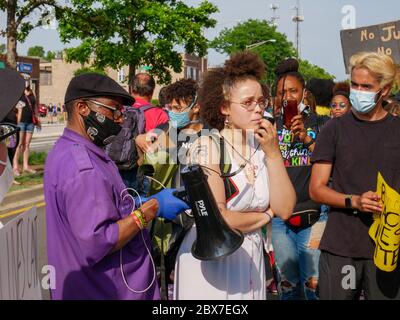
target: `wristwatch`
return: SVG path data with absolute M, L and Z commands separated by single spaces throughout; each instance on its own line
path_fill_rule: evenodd
M 352 199 L 353 195 L 346 195 L 345 198 L 345 208 L 348 209 L 353 209 L 352 203 Z M 353 213 L 355 216 L 358 212 L 358 210 L 356 209 L 355 210 L 354 208 Z
M 348 209 L 352 209 L 352 200 L 351 202 L 353 195 L 346 195 L 345 198 L 345 208 Z

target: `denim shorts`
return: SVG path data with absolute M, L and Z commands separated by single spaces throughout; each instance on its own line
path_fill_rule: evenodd
M 33 133 L 34 131 L 34 127 L 35 127 L 33 123 L 20 122 L 18 125 L 19 129 L 20 127 L 20 132 L 26 132 Z

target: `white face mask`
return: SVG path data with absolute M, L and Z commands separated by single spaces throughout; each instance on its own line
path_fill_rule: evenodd
M 0 165 L 4 165 L 5 167 L 1 175 L 0 176 L 0 203 L 2 202 L 4 198 L 12 184 L 14 179 L 12 167 L 10 162 L 8 156 L 6 162 L 0 160 Z

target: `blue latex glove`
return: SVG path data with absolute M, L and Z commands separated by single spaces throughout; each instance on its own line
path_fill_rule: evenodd
M 158 193 L 151 196 L 147 198 L 142 198 L 143 202 L 147 201 L 151 199 L 156 199 L 159 204 L 159 208 L 156 216 L 170 220 L 174 220 L 177 215 L 190 208 L 187 203 L 178 198 L 173 195 L 173 192 L 177 189 L 166 188 L 168 189 L 164 189 Z

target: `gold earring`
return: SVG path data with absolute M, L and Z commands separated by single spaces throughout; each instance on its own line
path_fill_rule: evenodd
M 232 126 L 231 125 L 229 120 L 229 116 L 230 115 L 226 116 L 224 123 L 224 127 L 228 129 Z

